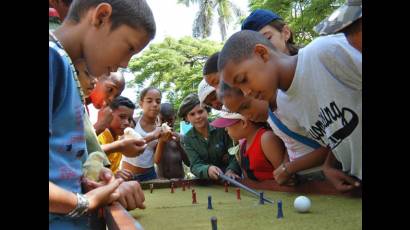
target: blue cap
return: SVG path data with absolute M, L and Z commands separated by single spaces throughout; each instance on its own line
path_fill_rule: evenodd
M 241 28 L 241 30 L 249 30 L 258 31 L 271 22 L 278 19 L 282 19 L 280 16 L 273 12 L 268 10 L 260 9 L 258 9 L 254 11 L 243 21 Z

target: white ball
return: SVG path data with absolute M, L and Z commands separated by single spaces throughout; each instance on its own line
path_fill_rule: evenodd
M 305 196 L 299 196 L 295 199 L 294 203 L 294 207 L 297 211 L 302 213 L 307 212 L 308 212 L 311 206 L 311 202 L 310 199 Z

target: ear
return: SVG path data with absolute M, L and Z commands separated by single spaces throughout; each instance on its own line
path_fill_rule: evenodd
M 139 105 L 141 109 L 142 107 L 142 100 L 139 100 Z
M 260 44 L 256 44 L 254 48 L 254 53 L 256 56 L 261 58 L 265 63 L 269 61 L 269 52 L 268 48 L 264 45 Z
M 92 14 L 92 25 L 97 26 L 95 27 L 100 27 L 105 24 L 109 24 L 108 23 L 112 14 L 112 8 L 110 4 L 104 3 L 102 3 L 97 6 Z
M 288 25 L 284 25 L 284 27 L 282 29 L 281 33 L 284 37 L 286 42 L 290 39 L 291 35 L 291 31 Z
M 246 120 L 242 120 L 240 121 L 242 124 L 242 128 L 244 129 L 248 127 L 248 122 L 250 121 Z

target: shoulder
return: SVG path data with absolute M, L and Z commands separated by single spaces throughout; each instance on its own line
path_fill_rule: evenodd
M 260 143 L 261 141 L 262 147 L 265 145 L 271 145 L 275 143 L 277 143 L 274 145 L 281 143 L 281 139 L 276 135 L 275 135 L 273 131 L 269 130 L 266 130 L 261 136 Z

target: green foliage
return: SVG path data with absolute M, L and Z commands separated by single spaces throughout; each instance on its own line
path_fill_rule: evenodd
M 313 31 L 313 27 L 329 15 L 338 7 L 346 1 L 344 0 L 250 0 L 249 6 L 251 10 L 260 9 L 267 9 L 277 13 L 287 22 L 293 31 L 296 44 L 305 45 L 319 35 Z
M 129 68 L 136 77 L 133 81 L 128 83 L 128 86 L 136 86 L 137 90 L 137 94 L 146 84 L 159 88 L 163 94 L 163 98 L 172 103 L 176 111 L 177 111 L 183 98 L 190 93 L 197 93 L 197 88 L 199 83 L 202 79 L 202 69 L 204 64 L 208 57 L 222 48 L 222 44 L 214 41 L 194 39 L 191 37 L 184 37 L 178 40 L 167 36 L 162 43 L 151 44 L 147 50 L 138 58 L 134 58 L 130 61 Z M 178 121 L 174 124 L 178 127 Z

